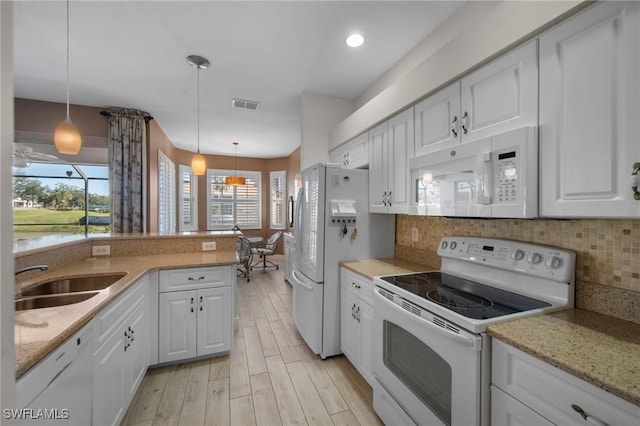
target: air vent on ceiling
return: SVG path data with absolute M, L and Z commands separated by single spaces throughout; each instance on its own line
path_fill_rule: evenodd
M 257 110 L 259 105 L 259 102 L 255 101 L 236 99 L 234 98 L 232 101 L 232 106 L 236 108 L 239 108 L 251 110 Z

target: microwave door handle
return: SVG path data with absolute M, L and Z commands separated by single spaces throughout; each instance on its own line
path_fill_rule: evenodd
M 430 330 L 432 332 L 442 335 L 447 338 L 465 346 L 471 347 L 476 351 L 480 351 L 481 348 L 479 347 L 474 339 L 443 328 L 432 323 L 421 317 L 407 311 L 392 301 L 380 294 L 380 290 L 376 288 L 374 291 L 374 296 L 381 302 L 388 306 L 399 314 L 409 317 L 418 322 L 425 328 Z
M 478 155 L 477 160 L 478 180 L 478 192 L 477 203 L 479 204 L 486 205 L 491 204 L 492 200 L 493 187 L 492 180 L 493 172 L 492 165 L 491 152 L 483 152 Z

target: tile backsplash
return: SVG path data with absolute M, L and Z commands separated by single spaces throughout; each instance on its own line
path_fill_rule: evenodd
M 441 264 L 436 252 L 441 237 L 455 235 L 468 235 L 510 239 L 554 246 L 575 251 L 576 257 L 577 306 L 594 310 L 636 322 L 640 322 L 640 238 L 640 219 L 584 219 L 574 220 L 540 219 L 532 220 L 498 219 L 489 220 L 396 215 L 396 257 L 438 268 Z M 621 297 L 626 299 L 621 313 L 613 312 Z M 418 241 L 412 241 L 412 228 L 418 228 Z M 611 296 L 614 300 L 603 300 L 604 294 Z

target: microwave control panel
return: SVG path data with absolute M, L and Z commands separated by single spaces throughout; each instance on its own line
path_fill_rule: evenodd
M 520 160 L 519 155 L 519 150 L 515 148 L 495 152 L 494 166 L 494 203 L 517 203 L 520 198 L 521 185 L 519 185 Z

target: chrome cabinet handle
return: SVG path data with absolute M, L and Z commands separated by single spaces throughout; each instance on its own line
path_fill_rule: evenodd
M 581 407 L 576 404 L 571 404 L 571 408 L 575 411 L 581 416 L 583 420 L 594 425 L 599 426 L 607 426 L 607 424 L 596 418 L 586 413 Z
M 384 206 L 387 206 L 387 193 L 386 190 L 383 194 L 383 196 L 382 201 Z
M 352 286 L 358 289 L 362 288 L 361 287 L 360 285 L 353 282 L 352 281 Z
M 388 205 L 391 206 L 392 204 L 392 193 L 393 192 L 389 191 L 388 198 Z
M 462 117 L 462 125 L 463 133 L 466 134 L 468 133 L 467 124 L 467 120 L 469 117 L 469 115 L 467 111 L 465 111 Z
M 454 138 L 457 138 L 458 134 L 457 127 L 458 116 L 454 116 L 452 121 L 451 122 L 451 133 L 453 134 Z
M 199 305 L 199 310 L 202 311 L 203 311 L 203 296 L 200 296 Z
M 352 307 L 352 316 L 355 320 L 355 306 L 356 308 L 355 302 Z
M 194 297 L 190 298 L 190 310 L 192 314 L 194 311 L 194 298 L 192 298 Z
M 632 174 L 631 185 L 633 193 L 633 196 L 634 200 L 639 200 L 640 202 L 640 189 L 639 191 L 640 183 L 640 162 L 637 162 L 633 164 L 633 170 Z
M 356 315 L 355 318 L 358 322 L 359 324 L 360 320 L 360 307 L 358 306 L 356 311 Z
M 188 280 L 191 281 L 199 281 L 205 279 L 205 277 L 204 276 L 200 276 L 195 278 L 193 277 L 189 277 Z

